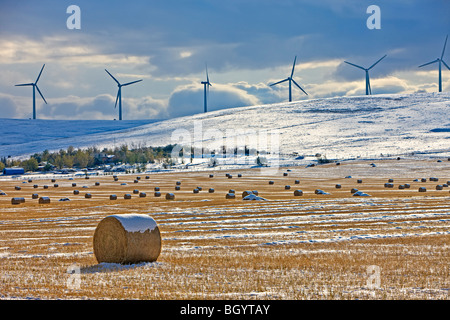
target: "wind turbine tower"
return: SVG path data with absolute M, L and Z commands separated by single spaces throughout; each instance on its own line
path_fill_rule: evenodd
M 115 104 L 115 109 L 117 106 L 117 102 L 119 102 L 119 120 L 122 120 L 122 95 L 121 93 L 122 87 L 126 86 L 142 81 L 142 79 L 135 81 L 130 82 L 123 84 L 122 84 L 109 72 L 105 68 L 105 70 L 112 78 L 117 84 L 118 86 L 118 91 Z
M 33 83 L 18 84 L 15 86 L 33 86 L 33 119 L 36 119 L 36 109 L 35 92 L 37 88 L 37 90 L 44 101 L 47 105 L 47 103 L 38 86 L 37 87 L 37 82 L 38 82 L 45 66 L 45 64 L 44 64 L 35 82 Z
M 208 71 L 206 65 L 206 76 L 207 80 L 205 81 L 203 81 L 200 83 L 204 85 L 204 111 L 206 114 L 207 110 L 207 95 L 209 92 L 209 86 L 212 86 L 209 80 Z
M 289 81 L 289 102 L 293 101 L 292 100 L 292 83 L 293 83 L 302 91 L 307 95 L 308 95 L 299 85 L 293 78 L 294 71 L 297 57 L 295 56 L 294 62 L 292 68 L 291 75 L 287 78 L 285 79 L 272 84 L 270 84 L 270 86 L 274 86 L 278 84 L 282 83 L 286 81 Z
M 355 64 L 345 61 L 344 62 L 348 64 L 358 68 L 364 70 L 366 75 L 366 95 L 371 95 L 372 93 L 370 83 L 369 70 L 370 70 L 377 64 L 387 56 L 388 55 L 385 55 L 368 68 L 365 68 Z
M 419 68 L 424 66 L 432 64 L 438 62 L 439 64 L 439 92 L 442 92 L 442 62 L 450 71 L 450 68 L 443 59 L 443 58 L 445 51 L 448 38 L 448 35 L 447 35 L 442 52 L 441 57 L 436 59 L 436 60 L 424 64 L 419 66 Z

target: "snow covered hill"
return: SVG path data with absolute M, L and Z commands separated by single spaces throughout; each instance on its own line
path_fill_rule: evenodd
M 279 151 L 284 154 L 312 155 L 319 153 L 329 158 L 346 159 L 358 157 L 378 157 L 382 154 L 387 155 L 425 154 L 430 155 L 450 156 L 450 93 L 422 93 L 416 94 L 378 95 L 373 96 L 341 97 L 227 109 L 202 114 L 160 121 L 149 120 L 133 121 L 94 121 L 24 120 L 0 119 L 0 156 L 22 156 L 45 150 L 58 150 L 69 146 L 80 147 L 96 146 L 100 148 L 124 145 L 136 145 L 161 146 L 181 142 L 179 134 L 184 133 L 186 143 L 202 141 L 204 147 L 220 147 L 225 144 L 229 145 L 233 136 L 242 136 L 242 130 L 248 130 L 246 144 L 251 143 L 252 139 L 263 139 L 265 133 L 276 133 L 279 140 Z

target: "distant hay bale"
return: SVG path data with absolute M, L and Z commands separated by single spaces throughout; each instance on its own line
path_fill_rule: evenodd
M 357 182 L 357 183 L 361 184 L 363 182 L 362 179 L 358 179 Z
M 176 187 L 175 185 L 175 190 L 178 190 L 176 191 L 180 190 L 180 186 L 178 184 Z
M 215 175 L 211 174 L 210 173 L 209 178 L 213 178 L 214 176 Z
M 425 192 L 428 190 L 424 187 L 420 187 L 418 191 L 421 192 Z
M 140 198 L 142 198 L 146 197 L 146 193 L 144 192 L 140 192 L 139 195 Z
M 109 199 L 112 200 L 117 200 L 117 195 L 113 194 L 111 195 L 110 195 Z
M 33 188 L 38 188 L 38 185 L 35 184 L 34 186 L 33 184 Z
M 139 181 L 135 179 L 134 182 L 134 183 L 138 183 Z
M 315 194 L 330 194 L 320 189 L 316 189 L 315 192 Z
M 40 197 L 38 203 L 41 204 L 46 204 L 50 203 L 50 198 L 48 197 Z
M 294 192 L 294 196 L 302 196 L 303 195 L 303 191 L 301 190 L 295 190 Z
M 72 183 L 72 187 L 76 187 L 78 185 L 76 183 Z
M 55 189 L 56 188 L 60 186 L 58 184 L 54 184 Z
M 114 181 L 117 181 L 120 180 L 116 177 L 114 177 Z
M 154 187 L 154 191 L 160 191 L 160 187 Z
M 300 184 L 300 180 L 295 180 L 294 183 L 296 184 Z
M 385 183 L 384 186 L 386 188 L 393 188 L 394 186 L 394 184 L 390 183 Z
M 56 179 L 51 179 L 51 182 L 54 183 L 56 182 Z
M 443 190 L 443 185 L 436 185 L 436 190 Z
M 427 182 L 427 179 L 425 178 L 421 178 L 421 182 Z
M 233 193 L 234 195 L 235 191 L 234 189 L 230 189 L 229 192 L 229 193 Z
M 28 179 L 28 183 L 32 183 L 34 181 L 32 179 Z
M 156 197 L 160 197 L 161 196 L 161 192 L 157 191 L 155 192 L 154 193 L 155 198 Z
M 435 177 L 431 177 L 430 176 L 429 181 L 434 181 L 435 182 L 439 181 L 439 179 Z
M 214 193 L 215 192 L 214 188 L 209 188 L 208 192 L 210 193 Z
M 44 185 L 43 187 L 44 189 L 48 189 L 48 185 Z
M 388 180 L 389 183 L 393 183 L 394 181 L 394 179 L 390 178 Z
M 405 189 L 405 186 L 404 185 L 400 185 L 399 184 L 398 189 Z
M 202 191 L 202 187 L 197 186 L 197 189 L 200 191 Z
M 340 184 L 336 184 L 335 187 L 336 189 L 340 189 L 341 187 L 341 185 Z
M 146 177 L 145 175 L 145 179 L 150 179 L 150 176 L 147 175 Z
M 32 194 L 32 199 L 38 199 L 39 197 L 39 195 L 37 194 Z
M 230 174 L 228 173 L 226 173 L 226 177 L 229 177 Z
M 173 200 L 175 199 L 175 195 L 172 193 L 167 193 L 165 197 L 166 197 L 166 200 Z
M 92 194 L 88 193 L 86 193 L 85 196 L 85 198 L 89 199 L 92 198 Z
M 135 189 L 133 190 L 133 194 L 139 194 L 139 190 Z
M 11 204 L 15 205 L 18 204 L 25 203 L 25 199 L 22 197 L 15 197 L 11 199 Z
M 232 175 L 230 173 L 228 176 L 228 179 L 232 179 Z
M 410 188 L 410 184 L 404 184 L 405 189 L 406 189 Z
M 193 193 L 199 193 L 199 189 L 198 188 L 194 188 L 196 189 L 193 189 Z
M 288 173 L 286 171 L 284 174 L 283 172 L 283 176 L 288 176 Z
M 243 191 L 242 195 L 242 199 L 243 198 L 253 193 L 251 192 L 253 191 Z
M 290 185 L 285 185 L 285 190 L 289 190 L 290 189 Z
M 85 178 L 86 179 L 90 179 L 90 177 L 86 175 Z
M 100 182 L 95 182 L 95 186 L 99 186 L 100 184 Z
M 131 194 L 124 194 L 124 199 L 128 200 L 132 198 Z
M 21 187 L 19 186 L 15 186 L 15 190 L 21 190 Z
M 138 176 L 137 175 L 136 180 L 140 180 L 141 178 L 142 177 Z
M 238 177 L 242 177 L 242 174 L 238 174 Z
M 227 193 L 226 195 L 226 199 L 235 199 L 235 193 Z
M 79 194 L 79 190 L 74 190 L 73 193 L 74 195 L 78 195 Z
M 93 239 L 94 255 L 99 263 L 113 263 L 130 264 L 144 262 L 155 262 L 161 253 L 161 235 L 157 224 L 154 219 L 147 215 L 141 214 L 119 214 L 109 216 L 103 219 L 96 228 Z
M 358 189 L 354 188 L 352 188 L 351 191 L 352 195 L 353 194 L 356 192 L 358 192 Z
M 181 181 L 177 181 L 176 184 L 177 186 L 181 185 Z
M 269 185 L 273 185 L 274 183 L 275 182 L 271 180 L 270 182 L 269 180 Z

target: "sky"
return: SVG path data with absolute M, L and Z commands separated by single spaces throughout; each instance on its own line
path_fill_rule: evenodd
M 118 109 L 115 104 L 118 87 L 105 68 L 122 83 L 144 80 L 122 88 L 123 120 L 165 119 L 203 112 L 203 86 L 200 81 L 206 81 L 206 65 L 211 85 L 208 94 L 208 111 L 288 101 L 288 83 L 272 86 L 268 85 L 289 77 L 296 56 L 294 79 L 309 95 L 293 87 L 293 100 L 365 95 L 365 72 L 349 65 L 344 60 L 367 68 L 383 56 L 388 55 L 370 71 L 372 94 L 430 92 L 438 92 L 438 64 L 417 68 L 441 56 L 446 36 L 450 33 L 450 0 L 224 0 L 106 1 L 66 0 L 0 0 L 0 118 L 32 118 L 32 87 L 16 87 L 16 84 L 34 82 L 45 63 L 38 85 L 48 104 L 36 93 L 37 119 L 92 119 L 107 120 L 118 119 Z M 369 29 L 366 22 L 374 17 L 367 10 L 372 4 L 380 8 L 380 29 Z M 69 29 L 67 21 L 73 22 L 73 12 L 66 13 L 70 4 L 80 7 L 80 29 Z M 443 91 L 450 91 L 450 71 L 443 66 Z M 450 66 L 450 42 L 443 58 Z

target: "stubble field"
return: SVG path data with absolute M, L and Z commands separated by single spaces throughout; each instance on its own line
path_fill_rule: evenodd
M 258 169 L 222 171 L 119 175 L 116 182 L 111 175 L 85 178 L 56 178 L 56 182 L 44 179 L 0 181 L 0 189 L 8 195 L 0 197 L 0 299 L 315 299 L 449 299 L 450 285 L 450 186 L 450 161 L 441 162 L 434 160 L 392 160 L 376 161 L 376 167 L 365 161 L 353 161 L 309 167 L 282 168 L 273 176 Z M 99 263 L 95 259 L 92 242 L 96 226 L 106 216 L 119 213 L 147 213 L 157 221 L 162 237 L 162 250 L 157 262 L 127 265 Z M 244 190 L 255 190 L 267 201 L 243 201 L 241 195 Z M 39 204 L 37 199 L 32 199 L 33 193 L 51 198 L 51 204 Z M 12 197 L 25 197 L 25 204 L 11 205 Z M 364 192 L 371 196 L 352 196 L 352 187 Z M 235 190 L 236 199 L 224 199 L 230 189 Z M 175 193 L 175 200 L 165 200 L 166 192 Z M 160 187 L 161 197 L 154 197 L 154 187 Z M 135 189 L 147 193 L 145 198 L 133 193 Z M 294 190 L 303 190 L 303 196 L 294 196 Z M 116 194 L 119 200 L 109 200 L 110 194 Z M 388 179 L 393 179 L 393 187 L 387 188 Z M 175 190 L 176 181 L 181 181 L 180 190 Z M 195 187 L 203 187 L 199 193 L 192 193 Z M 127 192 L 133 196 L 128 200 L 122 198 Z M 418 192 L 419 187 L 427 187 L 427 192 Z M 317 188 L 329 194 L 315 194 Z M 86 200 L 85 193 L 91 193 L 92 198 Z M 409 184 L 409 188 L 399 189 L 403 184 Z M 443 185 L 442 190 L 436 190 L 436 185 Z M 72 194 L 75 189 L 80 191 L 79 195 Z M 71 201 L 57 201 L 67 197 Z

